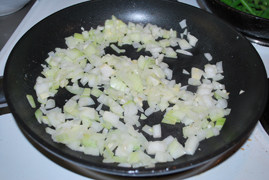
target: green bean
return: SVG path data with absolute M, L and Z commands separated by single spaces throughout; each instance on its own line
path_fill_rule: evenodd
M 240 0 L 240 2 L 244 5 L 242 6 L 246 6 L 245 7 L 251 14 L 256 15 L 256 14 L 245 0 Z
M 237 6 L 241 3 L 240 0 L 236 0 L 232 2 L 231 6 L 233 7 Z
M 222 2 L 240 11 L 242 11 L 253 15 L 258 16 L 269 19 L 269 0 L 219 0 Z

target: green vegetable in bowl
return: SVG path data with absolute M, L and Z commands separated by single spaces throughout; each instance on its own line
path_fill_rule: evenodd
M 259 16 L 260 17 L 269 19 L 269 0 L 219 0 L 222 2 L 238 10 L 251 14 L 255 16 Z

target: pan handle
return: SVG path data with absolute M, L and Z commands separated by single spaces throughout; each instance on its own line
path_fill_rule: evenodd
M 4 94 L 3 83 L 3 78 L 4 77 L 0 76 L 0 115 L 6 114 L 11 112 L 10 111 L 6 102 L 6 99 Z

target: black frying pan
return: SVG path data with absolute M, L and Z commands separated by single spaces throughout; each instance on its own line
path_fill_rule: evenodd
M 19 41 L 11 52 L 6 65 L 4 75 L 4 89 L 7 102 L 11 111 L 17 122 L 25 133 L 29 137 L 41 147 L 59 158 L 72 163 L 77 166 L 105 173 L 124 176 L 155 176 L 181 172 L 192 169 L 205 164 L 229 151 L 238 144 L 241 140 L 246 138 L 255 126 L 262 113 L 266 103 L 267 95 L 267 84 L 265 68 L 259 56 L 253 47 L 241 34 L 237 33 L 234 29 L 217 18 L 199 9 L 173 1 L 163 0 L 96 0 L 82 3 L 60 11 L 44 19 L 28 31 Z M 193 57 L 179 55 L 178 60 L 164 59 L 173 70 L 175 79 L 186 84 L 189 76 L 181 74 L 183 68 L 189 71 L 193 66 L 201 68 L 208 62 L 202 53 L 210 52 L 214 58 L 212 62 L 223 61 L 225 79 L 222 81 L 230 93 L 229 106 L 232 110 L 219 136 L 201 142 L 199 151 L 193 156 L 187 155 L 172 162 L 159 164 L 154 168 L 140 168 L 136 169 L 119 167 L 115 164 L 104 164 L 101 157 L 95 157 L 71 150 L 62 144 L 54 143 L 45 131 L 45 125 L 39 125 L 34 116 L 35 109 L 32 109 L 25 98 L 26 94 L 31 94 L 36 98 L 33 86 L 42 69 L 41 65 L 47 57 L 48 52 L 52 51 L 57 47 L 65 48 L 64 38 L 76 32 L 81 32 L 81 27 L 89 29 L 98 25 L 103 25 L 105 20 L 111 18 L 112 14 L 126 22 L 143 23 L 152 23 L 167 29 L 173 28 L 179 32 L 183 32 L 178 23 L 183 19 L 187 19 L 188 30 L 199 39 L 197 46 L 191 50 Z M 183 135 L 179 128 L 163 125 L 164 136 L 170 133 L 178 137 L 180 142 L 184 143 L 184 139 L 179 137 Z M 147 120 L 150 125 L 160 122 L 162 114 L 157 112 Z M 65 92 L 61 92 L 56 100 L 60 106 L 66 97 L 70 95 Z M 139 54 L 127 47 L 127 54 L 133 58 L 137 58 Z M 239 95 L 240 90 L 245 90 L 243 94 Z

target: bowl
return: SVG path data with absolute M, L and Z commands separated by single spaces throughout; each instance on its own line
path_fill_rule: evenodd
M 0 16 L 3 16 L 11 14 L 16 12 L 25 6 L 30 0 L 0 0 L 0 5 L 1 3 L 0 10 Z
M 207 11 L 211 12 L 225 21 L 233 26 L 250 40 L 258 44 L 266 46 L 269 46 L 269 19 L 264 18 L 252 15 L 236 9 L 227 5 L 219 0 L 201 0 L 202 5 L 204 6 Z

